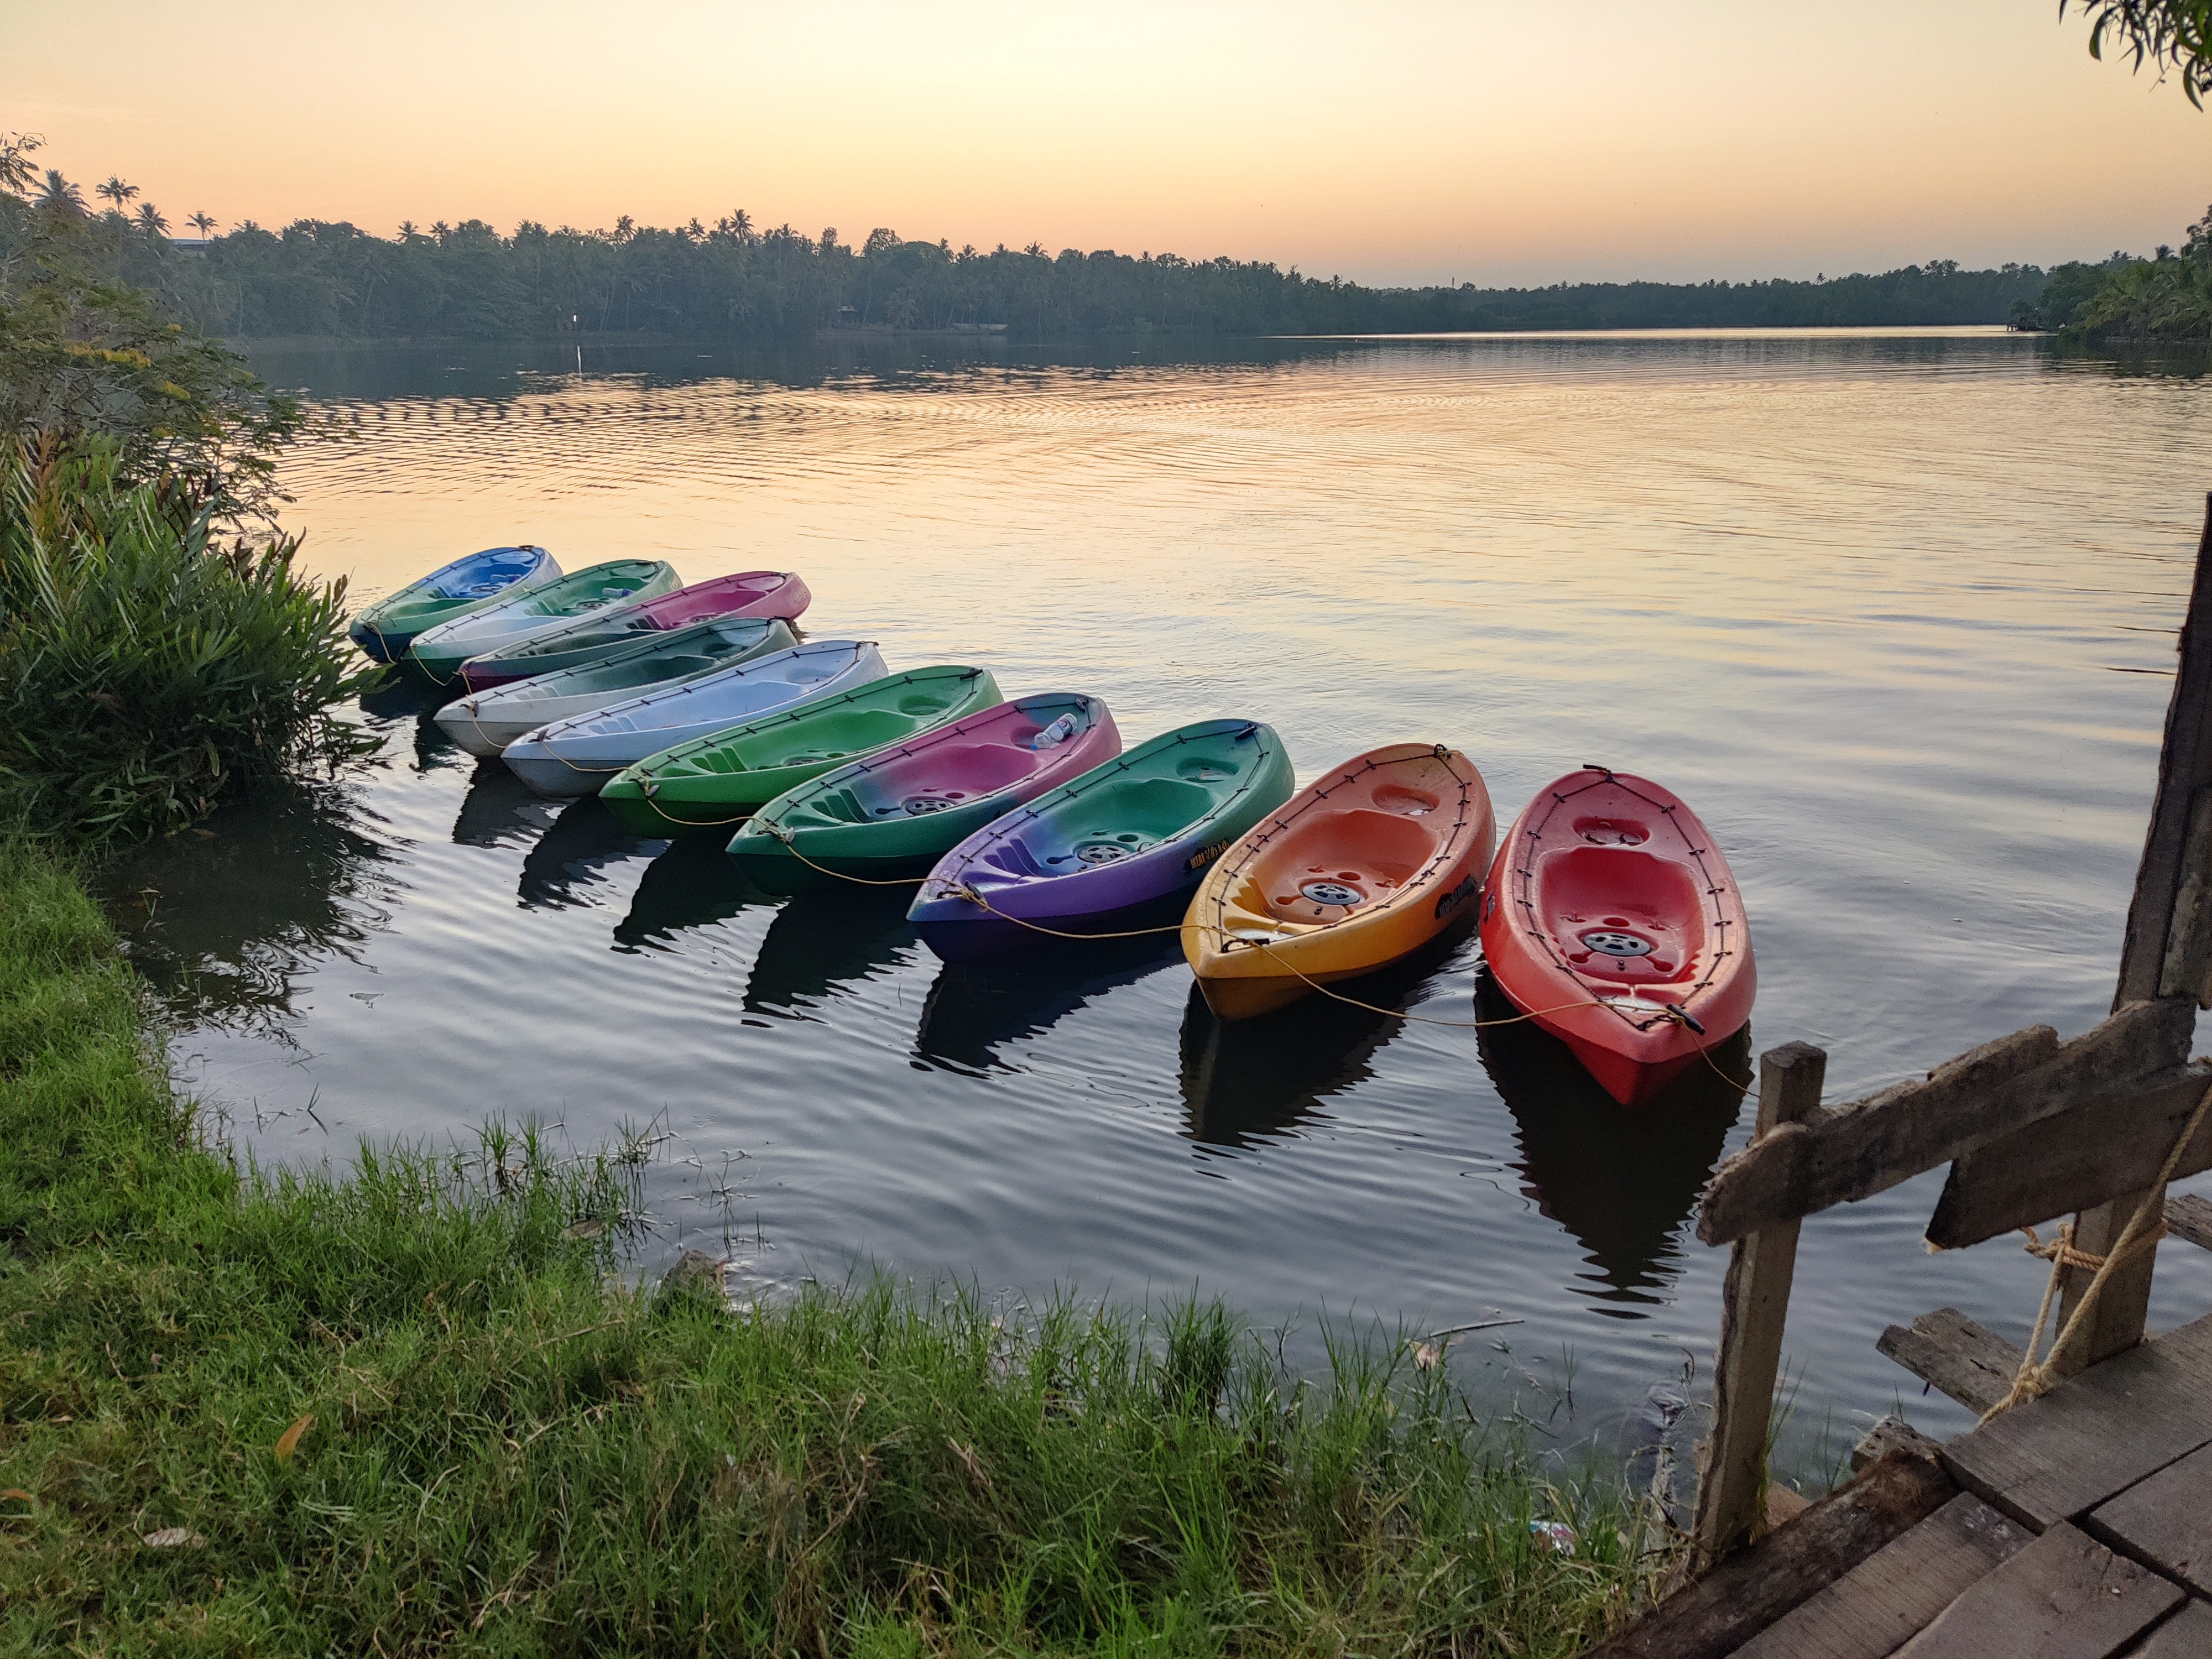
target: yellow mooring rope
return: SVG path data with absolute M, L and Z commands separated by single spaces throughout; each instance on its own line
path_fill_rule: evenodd
M 1985 1423 L 2014 1407 L 2041 1396 L 2059 1380 L 2054 1367 L 2099 1297 L 2113 1269 L 2124 1260 L 2154 1248 L 2166 1231 L 2162 1215 L 2152 1216 L 2166 1183 L 2212 1109 L 2212 1087 L 2209 1087 L 2172 1146 L 2148 1191 L 2111 1249 L 2100 1255 L 2075 1248 L 2073 1223 L 2063 1223 L 2051 1243 L 2042 1242 L 2033 1227 L 2024 1228 L 2028 1252 L 2052 1264 L 2031 1338 L 2013 1382 L 2005 1396 L 1984 1413 L 1978 1422 Z M 2039 1362 L 2036 1356 L 2066 1268 L 2093 1269 L 2094 1273 L 2077 1305 Z

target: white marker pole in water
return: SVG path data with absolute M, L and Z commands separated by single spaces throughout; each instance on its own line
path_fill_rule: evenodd
M 580 374 L 582 368 L 580 343 L 576 345 L 577 372 Z M 580 314 L 572 313 L 572 330 L 580 325 Z

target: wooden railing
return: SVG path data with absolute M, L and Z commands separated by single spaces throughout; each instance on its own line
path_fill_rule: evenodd
M 2197 1011 L 2212 1005 L 2212 499 L 2209 497 L 2148 832 L 2131 905 L 2112 1016 L 2094 1030 L 2063 1043 L 2049 1026 L 2031 1027 L 1955 1057 L 1926 1076 L 1830 1109 L 1820 1104 L 1825 1053 L 1790 1042 L 1762 1055 L 1755 1138 L 1717 1171 L 1702 1200 L 1698 1235 L 1708 1245 L 1730 1244 L 1710 1434 L 1702 1449 L 1692 1534 L 1699 1556 L 1711 1561 L 1752 1539 L 1764 1526 L 1767 1440 L 1800 1224 L 1806 1216 L 1870 1196 L 1948 1163 L 1951 1171 L 1926 1233 L 1931 1245 L 1958 1249 L 2073 1213 L 2075 1248 L 2091 1257 L 2105 1255 L 2142 1205 L 2163 1209 L 2173 1232 L 2212 1244 L 2212 1204 L 2191 1199 L 2167 1205 L 2155 1180 L 2212 1085 L 2212 1063 L 2188 1059 Z M 1984 1410 L 2009 1387 L 2021 1352 L 1948 1309 L 1884 1334 L 1881 1349 L 1949 1394 Z M 2155 1249 L 2125 1252 L 2052 1364 L 2072 1373 L 2143 1340 Z M 2212 1122 L 2203 1123 L 2179 1154 L 2173 1179 L 2212 1169 Z M 2071 1320 L 2092 1278 L 2087 1267 L 2065 1267 L 2058 1323 Z

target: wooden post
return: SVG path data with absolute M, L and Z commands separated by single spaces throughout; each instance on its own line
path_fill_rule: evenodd
M 1747 1235 L 1734 1243 L 1724 1286 L 1722 1324 L 1716 1361 L 1713 1420 L 1701 1455 L 1692 1535 L 1700 1562 L 1711 1563 L 1751 1540 L 1762 1527 L 1769 1427 L 1801 1223 L 1794 1218 Z M 1761 1056 L 1759 1098 L 1754 1139 L 1806 1117 L 1819 1105 L 1827 1055 L 1814 1045 L 1791 1042 Z
M 2114 1005 L 2184 994 L 2202 1004 L 2205 1000 L 2208 908 L 2203 902 L 2212 856 L 2205 841 L 2212 830 L 2212 496 L 2208 496 L 2206 520 L 2179 644 L 2176 681 L 2167 712 L 2155 798 L 2129 916 Z M 2144 1334 L 2155 1251 L 2146 1249 L 2113 1269 L 2076 1339 L 2053 1360 L 2062 1374 L 2075 1372 L 2137 1344 Z M 2126 1194 L 2075 1217 L 2075 1243 L 2086 1253 L 2104 1254 L 2116 1240 L 2140 1206 L 2148 1202 L 2154 1216 L 2164 1201 L 2163 1188 Z M 2074 1313 L 2094 1274 L 2075 1267 L 2063 1274 L 2059 1317 L 2062 1323 Z

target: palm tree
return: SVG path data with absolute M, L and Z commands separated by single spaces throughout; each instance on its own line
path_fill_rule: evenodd
M 149 239 L 166 235 L 170 223 L 154 204 L 149 202 L 141 204 L 136 216 L 137 228 Z
M 398 228 L 398 237 L 403 243 L 410 241 L 419 234 L 415 222 L 411 220 L 403 221 Z
M 126 183 L 115 175 L 111 175 L 109 179 L 95 187 L 95 193 L 112 203 L 114 210 L 119 212 L 126 206 L 130 200 L 141 193 L 138 187 Z
M 83 216 L 86 211 L 80 188 L 65 179 L 58 170 L 48 168 L 38 196 L 38 205 L 60 217 L 71 219 Z
M 214 217 L 203 211 L 197 211 L 189 216 L 187 222 L 198 231 L 204 239 L 210 236 L 217 222 Z

